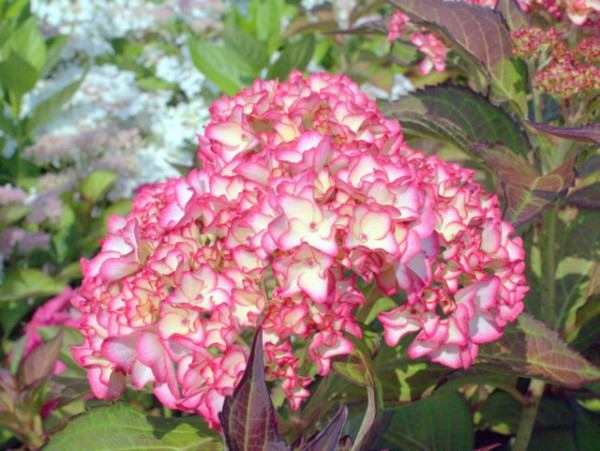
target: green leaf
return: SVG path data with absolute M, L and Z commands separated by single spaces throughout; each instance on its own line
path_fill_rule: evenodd
M 243 59 L 234 51 L 226 47 L 225 48 L 211 43 L 198 41 L 190 38 L 187 43 L 194 64 L 209 80 L 215 84 L 226 94 L 230 96 L 235 94 L 253 81 L 252 74 L 254 71 L 250 64 Z
M 231 396 L 226 396 L 219 418 L 227 447 L 232 450 L 262 450 L 285 451 L 289 449 L 285 441 L 280 438 L 274 409 L 265 380 L 262 333 L 260 328 L 255 335 L 245 371 L 242 377 Z
M 109 191 L 113 188 L 119 177 L 117 172 L 106 170 L 96 170 L 91 174 L 81 183 L 80 190 L 82 195 L 85 199 L 87 201 L 94 205 L 104 198 Z
M 4 279 L 0 285 L 0 302 L 26 299 L 30 297 L 39 297 L 55 295 L 61 292 L 64 288 L 65 284 L 56 280 L 37 269 L 29 268 L 27 269 L 19 269 L 6 274 Z
M 50 37 L 46 41 L 46 49 L 47 55 L 46 60 L 41 70 L 42 77 L 43 76 L 47 75 L 53 68 L 60 59 L 61 55 L 69 40 L 69 36 L 63 35 L 58 35 Z
M 174 89 L 178 86 L 176 84 L 170 83 L 160 78 L 152 76 L 141 78 L 136 81 L 136 82 L 140 87 L 147 90 L 154 91 L 168 89 Z
M 586 299 L 585 304 L 576 310 L 574 322 L 575 324 L 574 329 L 567 334 L 567 338 L 573 348 L 583 352 L 595 343 L 600 335 L 600 293 Z
M 249 33 L 237 26 L 232 15 L 227 21 L 222 33 L 222 38 L 226 47 L 236 52 L 239 56 L 250 64 L 254 72 L 252 75 L 255 77 L 259 75 L 261 69 L 266 67 L 269 62 L 269 56 L 267 52 L 266 43 L 260 41 Z
M 34 309 L 34 305 L 30 305 L 26 302 L 18 301 L 11 301 L 0 304 L 1 311 L 0 318 L 0 326 L 1 324 L 4 339 L 8 338 L 13 330 L 23 319 L 30 311 Z
M 584 408 L 573 402 L 575 413 L 575 427 L 574 433 L 576 446 L 578 450 L 590 450 L 595 449 L 600 441 L 600 415 L 599 415 Z
M 441 0 L 388 0 L 388 2 L 408 15 L 415 23 L 428 27 L 441 34 L 453 43 L 460 55 L 470 54 L 481 65 L 481 69 L 489 76 L 494 88 L 493 92 L 495 100 L 499 102 L 508 101 L 513 101 L 522 117 L 526 114 L 524 67 L 521 63 L 511 61 L 513 44 L 509 31 L 501 15 L 497 12 L 489 8 L 463 2 L 445 2 Z
M 347 336 L 354 343 L 354 350 L 349 354 L 333 358 L 331 362 L 331 368 L 333 371 L 352 383 L 364 387 L 368 386 L 373 387 L 375 386 L 376 375 L 373 369 L 372 360 L 373 355 L 378 348 L 378 342 L 370 350 L 367 346 L 366 341 L 360 340 L 352 336 Z M 374 342 L 370 341 L 371 345 Z
M 488 398 L 484 403 L 479 412 L 482 418 L 481 420 L 483 424 L 489 424 L 494 432 L 503 432 L 506 434 L 515 433 L 518 427 L 520 420 L 520 415 L 516 414 L 522 410 L 522 405 L 513 397 L 507 393 L 496 389 Z
M 108 407 L 94 408 L 85 413 L 70 419 L 65 427 L 57 432 L 50 435 L 49 441 L 43 449 L 47 451 L 61 451 L 68 450 L 72 451 L 119 450 L 199 450 L 222 450 L 221 440 L 215 431 L 209 431 L 205 423 L 197 416 L 193 416 L 181 418 L 165 418 L 146 415 L 123 403 L 118 403 Z
M 511 31 L 527 27 L 530 25 L 526 13 L 521 9 L 516 0 L 499 0 L 496 5 L 496 11 L 502 14 L 503 17 L 506 21 Z
M 37 382 L 48 378 L 53 373 L 62 344 L 62 333 L 58 333 L 53 339 L 43 344 L 36 348 L 26 357 L 22 361 L 19 367 L 17 375 L 20 383 L 26 387 L 31 387 Z
M 24 217 L 32 210 L 32 206 L 20 205 L 7 205 L 5 206 L 0 206 L 0 225 L 4 226 L 15 223 Z
M 71 207 L 68 204 L 63 206 L 63 214 L 59 221 L 58 227 L 58 231 L 52 234 L 52 239 L 53 249 L 56 254 L 56 261 L 61 264 L 66 263 L 70 261 L 77 260 L 80 251 L 77 245 L 80 239 L 75 213 Z
M 270 55 L 276 50 L 281 31 L 281 27 L 282 11 L 283 5 L 281 0 L 261 0 L 252 2 L 249 8 L 250 17 L 254 20 L 256 36 L 261 42 L 266 42 L 268 55 Z
M 30 130 L 33 130 L 37 127 L 47 122 L 53 118 L 72 97 L 78 90 L 85 76 L 68 85 L 62 89 L 54 93 L 35 107 L 31 114 L 29 125 Z
M 542 322 L 523 312 L 519 317 L 516 325 L 512 324 L 507 327 L 503 336 L 497 341 L 481 345 L 479 351 L 479 360 L 503 364 L 520 374 L 532 377 L 540 377 L 565 386 L 577 388 L 585 383 L 600 380 L 600 369 L 589 362 L 577 352 L 569 347 L 558 335 L 555 331 L 551 330 Z
M 277 78 L 281 81 L 286 80 L 290 72 L 295 69 L 300 71 L 304 70 L 310 61 L 315 49 L 316 43 L 315 37 L 311 34 L 307 34 L 298 41 L 293 43 L 289 43 L 281 52 L 280 58 L 270 67 L 268 74 L 269 79 Z
M 2 51 L 16 53 L 25 61 L 40 72 L 47 58 L 46 51 L 46 45 L 42 34 L 37 23 L 37 17 L 31 16 L 20 25 L 5 43 Z
M 511 373 L 509 369 L 506 369 L 497 365 L 485 364 L 477 364 L 466 370 L 461 369 L 451 372 L 442 378 L 435 389 L 435 393 L 442 394 L 454 392 L 468 385 L 488 385 L 503 389 L 510 392 L 516 387 L 517 376 Z
M 384 401 L 388 405 L 399 402 L 403 403 L 417 400 L 424 396 L 431 394 L 440 381 L 452 371 L 448 368 L 431 362 L 425 359 L 412 359 L 406 355 L 406 349 L 413 337 L 408 336 L 403 338 L 399 345 L 394 347 L 382 346 L 373 362 L 375 373 L 382 384 Z
M 376 448 L 402 449 L 404 451 L 419 450 L 436 450 L 471 451 L 473 447 L 474 436 L 472 419 L 467 405 L 460 395 L 455 393 L 447 395 L 435 396 L 402 406 L 393 411 L 390 423 L 381 441 L 377 443 Z
M 471 154 L 471 144 L 476 141 L 491 144 L 501 142 L 516 153 L 527 154 L 530 148 L 528 138 L 517 123 L 501 109 L 493 105 L 481 95 L 462 87 L 447 85 L 430 87 L 402 97 L 384 107 L 383 112 L 386 116 L 395 118 L 401 123 L 403 132 L 429 138 L 431 137 L 449 142 Z
M 16 53 L 12 51 L 8 53 L 8 57 L 0 63 L 0 83 L 10 92 L 15 96 L 19 98 L 32 89 L 40 76 L 40 72 L 28 62 Z
M 529 126 L 545 133 L 555 136 L 572 140 L 594 144 L 600 147 L 600 123 L 596 123 L 579 127 L 558 127 L 526 120 L 522 121 Z
M 574 183 L 576 174 L 575 169 L 576 155 L 566 159 L 564 163 L 549 174 L 542 175 L 521 155 L 517 155 L 503 145 L 498 144 L 489 146 L 473 143 L 471 147 L 487 164 L 497 176 L 503 187 L 506 202 L 504 215 L 503 219 L 509 222 L 516 228 L 521 226 L 537 217 L 561 196 L 565 196 L 568 190 Z

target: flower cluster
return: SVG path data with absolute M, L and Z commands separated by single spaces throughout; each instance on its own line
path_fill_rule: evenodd
M 409 17 L 397 10 L 393 14 L 389 27 L 387 40 L 391 43 L 403 35 L 410 36 L 410 40 L 425 56 L 419 66 L 421 73 L 426 76 L 432 69 L 442 73 L 445 69 L 447 46 L 437 33 L 424 31 L 411 22 Z M 600 23 L 600 0 L 517 0 L 520 7 L 525 11 L 529 11 L 533 9 L 544 10 L 550 13 L 555 20 L 562 20 L 565 12 L 571 22 L 577 25 L 592 25 Z M 484 7 L 495 8 L 498 0 L 464 0 L 468 3 L 480 5 Z M 516 54 L 527 52 L 530 47 L 535 52 L 534 39 L 523 41 L 527 48 L 522 48 L 520 44 L 516 44 Z M 547 39 L 542 44 L 548 44 Z M 546 39 L 551 35 L 545 35 Z
M 232 392 L 247 362 L 247 344 L 259 322 L 263 330 L 268 379 L 278 380 L 293 409 L 306 397 L 311 375 L 305 361 L 314 361 L 319 376 L 329 373 L 332 358 L 353 352 L 352 337 L 361 338 L 361 328 L 353 313 L 366 302 L 363 290 L 369 283 L 385 294 L 406 293 L 406 301 L 391 311 L 379 315 L 388 345 L 395 346 L 404 334 L 417 334 L 407 352 L 413 357 L 424 356 L 453 368 L 470 367 L 481 344 L 498 338 L 524 307 L 523 249 L 519 238 L 510 238 L 513 228 L 501 220 L 497 198 L 483 192 L 470 171 L 412 150 L 403 141 L 398 122 L 386 119 L 353 82 L 341 75 L 315 74 L 305 79 L 295 71 L 286 83 L 259 80 L 236 96 L 215 101 L 210 110 L 212 119 L 199 139 L 202 170 L 141 190 L 128 217 L 111 217 L 100 254 L 81 264 L 85 277 L 74 304 L 82 314 L 80 329 L 86 341 L 73 349 L 75 359 L 86 368 L 95 396 L 111 399 L 123 392 L 127 374 L 132 385 L 140 389 L 151 383 L 156 396 L 168 407 L 198 413 L 213 427 L 219 427 L 217 417 L 225 396 Z
M 534 84 L 535 88 L 560 98 L 566 99 L 583 92 L 594 91 L 600 89 L 600 69 L 597 64 L 600 60 L 600 39 L 593 37 L 580 41 L 573 49 L 568 49 L 566 41 L 561 32 L 552 28 L 545 30 L 535 27 L 528 27 L 512 32 L 516 45 L 514 51 L 515 56 L 532 61 L 537 70 Z

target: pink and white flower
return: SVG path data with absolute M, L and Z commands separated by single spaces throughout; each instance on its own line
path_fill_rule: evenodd
M 74 357 L 86 370 L 96 397 L 116 399 L 129 381 L 137 388 L 149 386 L 165 405 L 200 415 L 214 428 L 219 428 L 218 415 L 225 397 L 232 393 L 246 365 L 247 353 L 243 342 L 263 323 L 267 378 L 279 384 L 294 409 L 307 397 L 311 374 L 299 360 L 306 355 L 320 376 L 329 373 L 332 359 L 351 353 L 362 332 L 354 313 L 366 300 L 358 286 L 375 283 L 388 296 L 405 290 L 407 301 L 379 315 L 388 345 L 395 346 L 403 337 L 414 336 L 407 355 L 427 358 L 453 368 L 470 366 L 477 355 L 478 345 L 498 338 L 522 310 L 525 292 L 522 244 L 509 225 L 501 221 L 498 201 L 473 181 L 473 172 L 409 149 L 396 122 L 386 119 L 354 83 L 341 75 L 315 74 L 306 78 L 294 71 L 286 83 L 258 81 L 232 98 L 223 97 L 211 106 L 212 120 L 199 140 L 203 170 L 194 170 L 186 177 L 143 189 L 126 218 L 112 217 L 100 254 L 82 264 L 85 279 L 73 303 L 82 315 L 79 325 L 85 343 L 72 349 Z

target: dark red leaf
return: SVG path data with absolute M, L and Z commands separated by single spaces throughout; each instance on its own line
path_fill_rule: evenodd
M 580 207 L 585 208 L 591 209 L 600 210 L 600 183 L 595 183 L 590 185 L 573 192 L 566 199 L 568 203 L 576 205 Z
M 309 440 L 301 449 L 304 451 L 335 451 L 340 440 L 342 429 L 346 421 L 348 412 L 346 406 L 342 406 L 326 428 L 314 437 Z
M 515 30 L 527 27 L 529 26 L 529 21 L 525 13 L 518 4 L 516 0 L 499 0 L 496 6 L 496 11 L 500 12 L 511 30 Z
M 559 337 L 558 333 L 550 329 L 542 322 L 527 314 L 520 314 L 516 325 L 509 325 L 500 339 L 494 342 L 482 345 L 479 354 L 479 360 L 503 364 L 524 375 L 538 376 L 569 387 L 577 388 L 585 383 L 600 380 L 600 369 L 588 361 Z
M 586 142 L 600 146 L 600 123 L 596 123 L 579 127 L 558 127 L 526 120 L 524 121 L 527 125 L 541 131 L 552 135 L 577 141 Z
M 516 228 L 534 219 L 544 211 L 560 196 L 565 196 L 568 190 L 574 183 L 576 174 L 575 167 L 576 155 L 566 159 L 564 163 L 549 174 L 542 175 L 522 156 L 514 153 L 503 145 L 497 144 L 489 146 L 476 143 L 471 147 L 488 165 L 495 173 L 503 186 L 506 203 L 504 215 L 504 219 L 512 224 Z
M 471 143 L 477 141 L 491 144 L 501 142 L 517 153 L 528 155 L 530 148 L 528 138 L 521 126 L 499 107 L 493 105 L 483 96 L 466 88 L 450 85 L 428 87 L 401 97 L 396 101 L 383 107 L 383 111 L 386 116 L 396 118 L 401 123 L 403 131 L 419 136 L 430 137 L 449 142 L 468 152 Z
M 241 380 L 231 396 L 226 396 L 222 412 L 218 415 L 227 447 L 231 451 L 261 451 L 265 450 L 284 451 L 291 449 L 279 436 L 275 413 L 266 383 L 264 372 L 262 330 L 260 328 L 254 338 L 246 369 Z
M 19 382 L 25 387 L 29 387 L 41 380 L 47 378 L 53 373 L 60 351 L 62 344 L 63 335 L 62 331 L 52 339 L 36 348 L 26 357 L 22 361 L 19 366 L 18 373 Z

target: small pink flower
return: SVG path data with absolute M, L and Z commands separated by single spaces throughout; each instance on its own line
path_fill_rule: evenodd
M 447 47 L 432 33 L 427 34 L 419 33 L 415 33 L 410 41 L 425 55 L 425 57 L 418 67 L 423 75 L 427 75 L 433 68 L 438 72 L 443 72 L 445 69 L 445 63 Z

